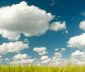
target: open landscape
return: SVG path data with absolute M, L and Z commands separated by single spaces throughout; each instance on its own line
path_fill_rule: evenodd
M 85 72 L 85 0 L 0 0 L 0 72 Z
M 0 72 L 85 72 L 85 66 L 24 66 L 18 65 L 20 66 L 0 66 Z

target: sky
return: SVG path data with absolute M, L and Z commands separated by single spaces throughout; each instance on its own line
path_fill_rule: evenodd
M 33 64 L 40 65 L 61 65 L 76 64 L 81 65 L 85 64 L 85 3 L 84 5 L 85 1 L 83 0 L 60 0 L 0 0 L 0 64 L 22 64 L 30 64 L 35 65 Z

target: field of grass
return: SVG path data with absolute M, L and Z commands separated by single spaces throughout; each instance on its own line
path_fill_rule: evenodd
M 60 66 L 60 67 L 46 66 L 0 66 L 0 72 L 85 72 L 85 66 L 63 66 L 65 67 L 61 66 L 63 67 Z

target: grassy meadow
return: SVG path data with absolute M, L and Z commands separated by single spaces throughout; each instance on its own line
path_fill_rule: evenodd
M 61 67 L 57 66 L 58 67 L 50 66 L 22 66 L 18 65 L 20 66 L 0 66 L 0 72 L 85 72 L 85 66 L 59 66 Z

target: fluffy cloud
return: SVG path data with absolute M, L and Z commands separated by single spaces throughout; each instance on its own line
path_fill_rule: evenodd
M 49 23 L 53 18 L 54 16 L 50 14 L 52 13 L 46 13 L 46 11 L 38 8 L 38 7 L 31 5 L 33 6 L 26 5 L 28 4 L 24 1 L 23 1 L 18 4 L 13 4 L 12 6 L 8 6 L 0 8 L 0 34 L 3 34 L 1 35 L 10 39 L 15 39 L 15 37 L 17 37 L 20 33 L 24 33 L 26 35 L 39 35 L 45 33 L 49 28 Z
M 79 26 L 80 28 L 81 29 L 85 31 L 85 21 L 81 21 Z
M 13 32 L 1 29 L 0 28 L 0 33 L 4 38 L 8 38 L 9 40 L 14 39 L 12 40 L 16 40 L 21 36 L 17 33 Z
M 34 60 L 32 59 L 28 59 L 24 60 L 20 60 L 22 61 L 16 60 L 9 62 L 7 63 L 12 65 L 14 64 L 15 65 L 21 64 L 22 65 L 30 64 L 33 64 Z
M 16 64 L 14 65 L 21 64 L 34 64 L 34 60 L 36 59 L 31 59 L 30 56 L 29 56 L 26 54 L 19 54 L 15 55 L 13 58 L 12 56 L 12 60 L 9 62 L 7 63 L 9 64 L 13 64 L 11 65 Z
M 48 56 L 43 56 L 42 55 L 41 60 L 45 60 L 48 59 Z
M 78 51 L 73 52 L 71 56 L 77 56 L 85 54 L 83 53 L 85 52 L 80 52 L 80 50 L 76 50 Z
M 50 57 L 49 59 L 49 57 L 44 55 L 40 57 L 42 58 L 40 60 L 40 65 L 54 65 L 52 66 L 57 65 L 65 65 L 66 62 L 65 61 L 62 57 L 62 54 L 59 52 L 55 52 L 55 53 L 52 58 Z
M 62 51 L 65 51 L 67 49 L 65 48 L 61 48 Z
M 73 64 L 84 65 L 85 65 L 85 52 L 84 51 L 76 50 L 76 51 L 72 53 L 70 59 Z
M 40 54 L 38 55 L 43 55 L 47 53 L 46 51 L 46 47 L 38 47 L 40 48 L 34 47 L 36 48 L 32 48 L 34 49 L 32 50 L 36 52 Z
M 61 52 L 66 51 L 66 48 L 56 48 L 55 51 L 57 52 Z
M 16 42 L 2 43 L 4 44 L 0 45 L 0 53 L 3 54 L 10 52 L 18 52 L 26 48 L 30 48 L 27 46 L 29 45 L 20 41 L 18 41 Z
M 56 47 L 55 51 L 59 51 L 58 47 L 57 49 Z
M 13 57 L 14 60 L 18 60 L 27 59 L 28 57 L 28 55 L 26 54 L 18 54 Z
M 82 34 L 78 36 L 71 37 L 67 43 L 68 45 L 68 47 L 79 48 L 85 48 L 85 33 Z
M 65 20 L 63 23 L 59 22 L 54 22 L 50 25 L 50 29 L 54 31 L 56 31 L 65 30 L 66 28 Z
M 66 60 L 62 58 L 62 54 L 59 52 L 55 52 L 54 55 L 51 60 L 51 65 L 66 65 L 66 61 L 65 63 Z
M 56 53 L 52 56 L 54 57 L 49 57 L 46 55 L 41 56 L 39 59 L 34 58 L 30 58 L 32 57 L 26 54 L 18 54 L 12 57 L 12 60 L 9 61 L 8 64 L 13 64 L 11 65 L 16 64 L 20 64 L 27 65 L 25 64 L 38 65 L 48 65 L 59 66 L 72 65 L 85 65 L 85 52 L 84 51 L 76 50 L 76 51 L 72 53 L 70 57 L 65 59 L 63 58 L 61 53 L 59 52 L 54 52 Z M 2 58 L 2 60 L 3 60 L 3 59 Z
M 51 60 L 52 59 L 48 58 L 48 56 L 43 56 L 42 55 L 40 64 L 42 65 L 46 65 L 50 64 Z

